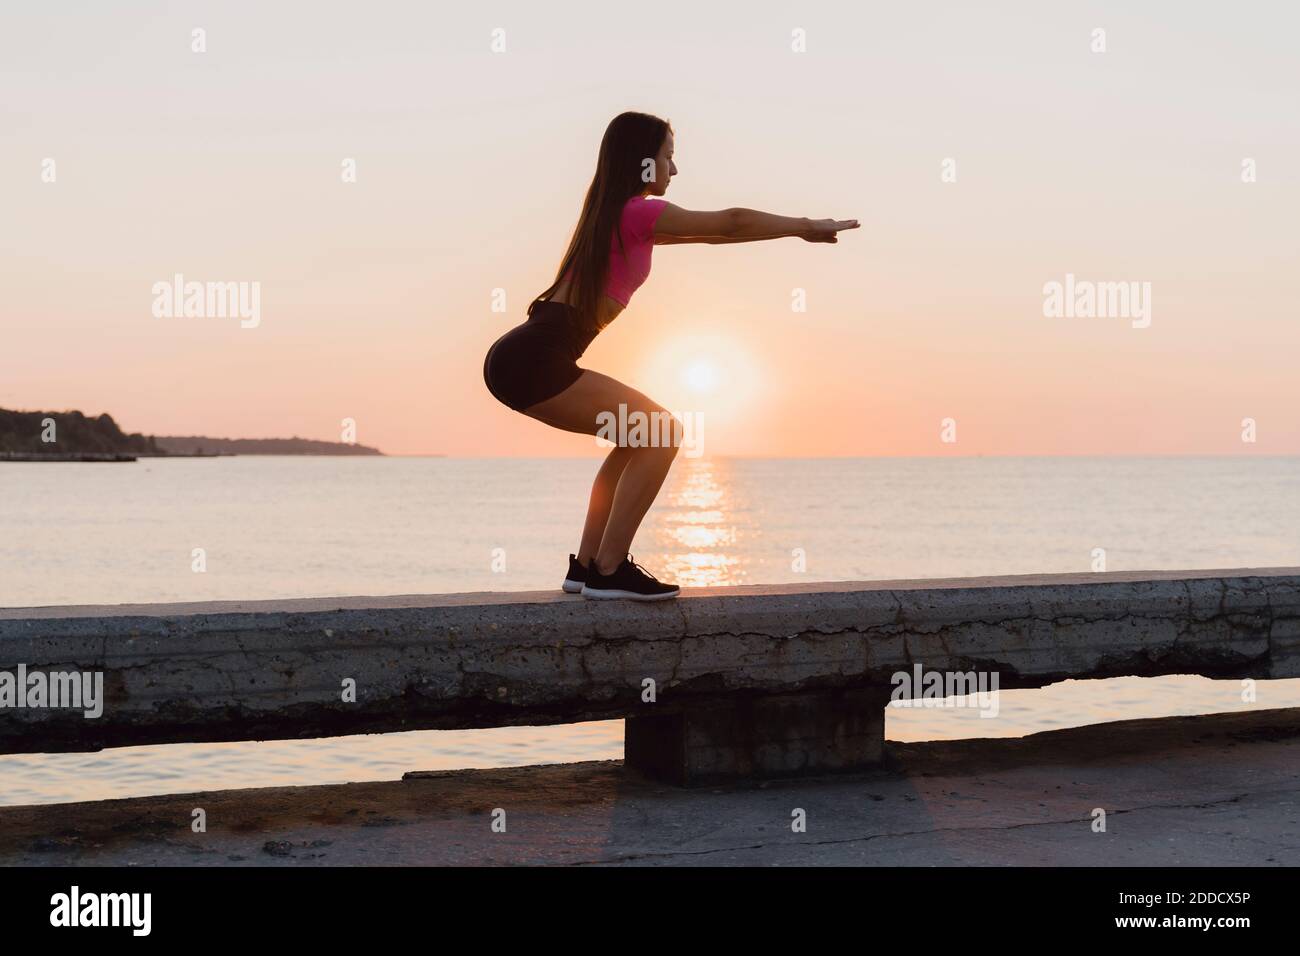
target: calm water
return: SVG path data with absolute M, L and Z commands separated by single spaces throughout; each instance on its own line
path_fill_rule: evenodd
M 0 606 L 557 588 L 577 538 L 597 461 L 248 457 L 107 464 L 0 464 Z M 680 457 L 633 550 L 639 563 L 688 586 L 1091 570 L 1094 549 L 1104 548 L 1108 570 L 1300 566 L 1300 458 L 1121 458 L 736 460 Z M 127 748 L 95 755 L 0 756 L 0 803 L 36 803 L 233 787 L 391 779 L 410 769 L 498 766 L 621 757 L 621 721 L 559 727 L 413 733 L 308 741 Z M 1020 735 L 1057 727 L 1140 717 L 1300 706 L 1300 681 L 1262 682 L 1255 705 L 1242 704 L 1236 683 L 1187 678 L 1069 682 L 1038 691 L 1002 691 L 998 718 L 984 720 L 975 709 L 890 709 L 886 733 L 898 740 Z M 195 548 L 206 554 L 206 573 L 191 570 Z M 504 570 L 493 571 L 493 553 L 504 555 Z

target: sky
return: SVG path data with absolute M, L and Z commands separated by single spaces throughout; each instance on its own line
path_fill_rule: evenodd
M 1299 454 L 1300 59 L 1293 52 L 1300 16 L 1293 4 L 1093 3 L 474 3 L 373 2 L 29 4 L 0 12 L 0 408 L 109 412 L 129 432 L 338 439 L 348 419 L 358 441 L 394 454 L 570 456 L 600 454 L 591 438 L 560 433 L 498 405 L 482 384 L 483 354 L 551 280 L 581 206 L 605 123 L 625 108 L 653 112 L 673 122 L 678 172 L 665 198 L 688 209 L 747 207 L 793 216 L 861 220 L 836 246 L 798 241 L 658 247 L 649 280 L 580 361 L 704 422 L 708 454 L 781 456 Z M 156 316 L 155 284 L 175 277 L 259 285 L 257 325 L 229 316 Z M 1149 289 L 1147 315 L 1045 315 L 1046 285 L 1067 280 Z

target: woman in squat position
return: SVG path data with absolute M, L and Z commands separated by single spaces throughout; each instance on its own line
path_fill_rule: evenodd
M 576 227 L 553 284 L 529 304 L 527 321 L 498 338 L 485 357 L 484 378 L 490 393 L 508 407 L 561 430 L 596 435 L 601 412 L 617 415 L 623 405 L 629 418 L 638 411 L 654 422 L 668 412 L 636 389 L 575 364 L 598 332 L 618 316 L 649 273 L 653 245 L 690 242 L 725 243 L 796 237 L 812 242 L 836 243 L 838 231 L 859 227 L 857 221 L 784 217 L 741 207 L 708 212 L 686 210 L 660 199 L 676 173 L 673 131 L 666 121 L 646 114 L 627 111 L 612 119 L 602 139 L 595 172 Z M 578 551 L 569 555 L 569 569 L 562 589 L 591 599 L 622 598 L 646 601 L 676 597 L 679 587 L 660 581 L 632 561 L 629 552 L 635 533 L 666 477 L 678 447 L 619 447 L 610 452 L 596 475 Z M 682 433 L 679 421 L 673 423 L 676 436 Z

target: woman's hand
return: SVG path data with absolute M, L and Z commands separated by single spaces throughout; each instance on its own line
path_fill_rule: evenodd
M 805 240 L 811 242 L 821 242 L 834 243 L 838 242 L 837 233 L 843 230 L 859 228 L 859 223 L 857 219 L 847 220 L 819 219 L 821 220 L 807 220 L 807 228 L 800 236 Z

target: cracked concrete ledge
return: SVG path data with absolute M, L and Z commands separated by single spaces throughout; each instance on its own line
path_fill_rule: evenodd
M 899 670 L 997 671 L 1001 688 L 1037 687 L 1064 679 L 1185 673 L 1218 678 L 1300 677 L 1300 568 L 1095 573 L 701 589 L 659 605 L 585 601 L 559 592 L 354 598 L 0 610 L 0 669 L 104 671 L 106 705 L 98 720 L 51 708 L 0 711 L 0 753 L 95 750 L 132 744 L 316 737 L 360 733 L 558 723 L 657 714 L 742 696 L 886 685 Z M 654 680 L 659 700 L 651 706 L 641 700 L 645 680 Z M 341 700 L 346 679 L 356 681 L 357 703 Z
M 646 782 L 614 761 L 489 770 L 412 773 L 402 781 L 238 790 L 44 806 L 0 807 L 0 865 L 328 866 L 333 865 L 871 865 L 1292 866 L 1300 864 L 1300 708 L 1107 723 L 1016 738 L 887 744 L 888 768 L 847 776 L 687 790 Z M 191 832 L 192 810 L 206 812 L 207 832 Z M 806 813 L 807 832 L 795 833 L 790 824 L 797 809 Z M 505 813 L 506 831 L 492 832 L 493 811 Z M 1105 810 L 1105 833 L 1092 830 L 1095 810 Z

